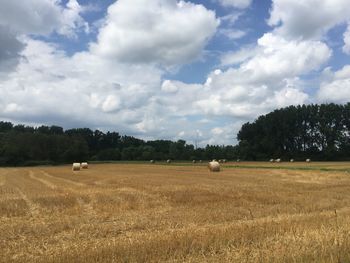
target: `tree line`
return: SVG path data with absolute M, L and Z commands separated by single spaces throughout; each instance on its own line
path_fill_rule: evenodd
M 266 160 L 272 158 L 281 158 L 287 160 L 291 158 L 298 160 L 304 160 L 307 158 L 314 160 L 350 160 L 350 102 L 344 105 L 340 105 L 332 104 L 292 106 L 276 110 L 266 115 L 261 116 L 253 122 L 244 124 L 240 130 L 237 137 L 239 144 L 239 154 L 242 159 L 251 160 Z
M 117 132 L 103 132 L 99 130 L 92 130 L 88 128 L 80 128 L 64 130 L 61 126 L 47 126 L 33 127 L 22 125 L 14 125 L 9 122 L 0 121 L 0 165 L 5 166 L 10 165 L 18 166 L 23 165 L 56 164 L 86 161 L 113 161 L 124 160 L 128 161 L 165 160 L 169 159 L 176 160 L 190 160 L 231 159 L 237 158 L 237 147 L 231 146 L 216 146 L 208 145 L 203 148 L 197 148 L 183 140 L 174 141 L 164 140 L 145 141 L 131 136 L 122 136 Z
M 268 160 L 272 158 L 303 160 L 310 158 L 314 160 L 350 160 L 350 103 L 343 105 L 331 104 L 292 106 L 276 110 L 268 114 L 261 116 L 251 123 L 244 123 L 237 135 L 238 144 L 234 146 L 211 145 L 201 148 L 197 148 L 183 140 L 174 141 L 164 140 L 145 141 L 131 136 L 121 135 L 117 132 L 104 132 L 87 128 L 78 128 L 65 130 L 58 126 L 47 126 L 33 127 L 22 125 L 15 125 L 9 122 L 0 121 L 0 166 L 11 165 L 61 164 L 77 161 L 116 161 L 120 160 L 131 161 L 160 160 L 202 160 L 221 159 L 234 160 L 238 159 L 245 160 Z

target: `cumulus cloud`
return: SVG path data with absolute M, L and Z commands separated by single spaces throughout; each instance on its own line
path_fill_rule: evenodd
M 322 83 L 317 95 L 318 101 L 323 102 L 329 102 L 346 103 L 350 101 L 350 65 L 345 65 L 342 69 L 331 74 L 331 76 L 329 80 Z
M 5 0 L 0 0 L 0 24 L 8 27 L 17 32 L 25 34 L 35 34 L 46 35 L 56 30 L 59 33 L 70 36 L 73 35 L 76 30 L 83 26 L 86 27 L 86 23 L 80 15 L 83 9 L 76 0 L 69 0 L 65 6 L 61 6 L 59 1 L 51 0 L 25 0 L 27 1 L 13 0 L 9 1 Z
M 127 63 L 157 63 L 165 65 L 181 64 L 196 59 L 200 55 L 202 50 L 208 41 L 214 34 L 219 23 L 215 17 L 215 13 L 206 9 L 204 6 L 182 1 L 170 0 L 137 0 L 133 1 L 125 0 L 119 0 L 108 8 L 108 14 L 104 26 L 100 29 L 97 42 L 91 45 L 91 51 L 95 54 Z
M 6 27 L 0 25 L 0 72 L 7 72 L 12 70 L 13 68 L 17 63 L 19 58 L 19 54 L 23 48 L 24 47 L 23 43 L 19 41 L 17 37 L 11 30 Z
M 277 26 L 276 31 L 285 37 L 292 38 L 301 38 L 306 39 L 319 38 L 330 29 L 338 24 L 345 22 L 349 19 L 350 9 L 349 0 L 310 0 L 306 1 L 302 0 L 273 0 L 272 10 L 268 22 L 269 26 Z
M 344 34 L 344 43 L 343 50 L 345 53 L 350 55 L 350 22 L 348 26 L 348 27 L 345 33 Z
M 232 7 L 242 9 L 244 9 L 250 6 L 252 2 L 252 0 L 219 0 L 219 1 L 223 6 L 228 7 Z

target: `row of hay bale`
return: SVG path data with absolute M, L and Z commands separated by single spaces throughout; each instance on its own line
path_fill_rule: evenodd
M 73 163 L 72 168 L 73 171 L 78 171 L 82 169 L 88 169 L 88 167 L 89 167 L 87 162 L 84 162 L 80 163 Z
M 215 160 L 213 160 L 208 163 L 208 167 L 209 171 L 214 172 L 220 172 L 221 168 L 220 170 L 220 163 L 226 163 L 226 159 L 221 160 L 220 159 L 218 163 L 218 161 L 214 159 Z M 155 161 L 154 160 L 150 160 L 150 163 L 155 163 Z M 167 163 L 171 163 L 171 160 L 169 159 L 168 158 Z M 191 162 L 195 163 L 198 161 L 194 160 Z M 202 160 L 199 160 L 200 163 L 202 163 Z
M 278 158 L 279 159 L 270 159 L 271 164 L 272 163 L 275 162 L 279 163 L 282 162 L 282 159 Z M 309 163 L 310 161 L 311 163 L 311 159 L 306 159 L 305 161 Z M 290 162 L 294 163 L 292 162 L 296 161 L 294 159 L 290 159 Z

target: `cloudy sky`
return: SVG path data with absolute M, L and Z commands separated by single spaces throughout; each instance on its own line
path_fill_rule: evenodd
M 115 131 L 145 139 L 186 139 L 189 143 L 208 144 L 236 144 L 236 133 L 242 124 L 274 109 L 294 104 L 330 102 L 343 103 L 350 101 L 350 0 L 190 0 L 186 1 L 166 0 L 0 0 L 0 120 L 36 125 L 59 125 L 65 128 L 84 127 Z

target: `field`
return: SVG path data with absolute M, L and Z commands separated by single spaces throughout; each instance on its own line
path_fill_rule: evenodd
M 118 163 L 91 165 L 88 170 L 73 173 L 70 166 L 18 168 L 0 168 L 0 262 L 212 262 L 350 262 L 350 163 L 283 163 L 279 164 L 261 163 L 226 163 L 221 173 L 209 173 L 204 164 L 167 164 Z

